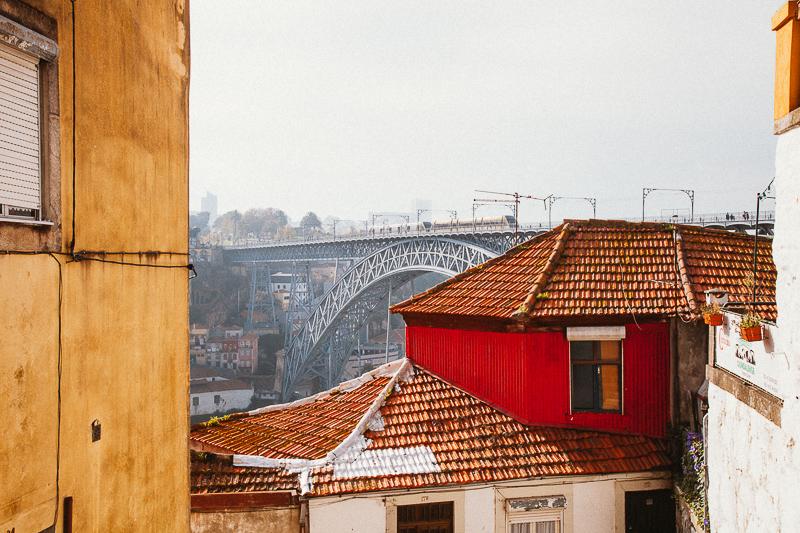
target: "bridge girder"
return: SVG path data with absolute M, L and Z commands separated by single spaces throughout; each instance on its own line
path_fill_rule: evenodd
M 323 353 L 322 348 L 327 346 L 331 351 L 332 366 L 330 370 L 333 381 L 338 377 L 355 339 L 355 335 L 378 304 L 385 299 L 389 281 L 399 278 L 406 281 L 421 273 L 436 272 L 450 277 L 499 254 L 471 243 L 437 236 L 425 238 L 398 240 L 368 255 L 343 274 L 313 309 L 308 319 L 286 349 L 283 388 L 284 399 L 288 398 L 297 384 L 315 364 Z
M 224 253 L 226 261 L 234 263 L 289 263 L 298 262 L 348 260 L 360 260 L 390 245 L 406 241 L 437 239 L 448 239 L 476 246 L 499 255 L 513 246 L 546 231 L 537 229 L 520 231 L 516 234 L 511 230 L 468 233 L 408 233 L 390 236 L 365 236 L 350 238 L 341 238 L 336 240 L 308 241 L 271 244 L 260 246 L 240 248 L 225 248 Z

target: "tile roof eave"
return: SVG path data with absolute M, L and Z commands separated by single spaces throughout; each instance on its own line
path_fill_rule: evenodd
M 410 360 L 404 358 L 398 369 L 369 406 L 349 435 L 338 445 L 323 457 L 318 459 L 298 459 L 272 458 L 259 455 L 233 454 L 233 466 L 268 468 L 286 468 L 294 470 L 307 470 L 324 466 L 332 462 L 353 446 L 364 433 L 370 421 L 381 408 L 386 398 L 394 388 L 397 382 L 404 377 L 412 367 Z

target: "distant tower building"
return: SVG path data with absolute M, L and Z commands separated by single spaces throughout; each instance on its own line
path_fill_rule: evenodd
M 421 210 L 425 210 L 419 214 L 419 220 L 425 222 L 430 222 L 432 219 L 432 215 L 431 211 L 432 207 L 432 203 L 430 199 L 416 198 L 414 201 L 414 205 L 413 212 L 415 215 Z
M 209 217 L 209 225 L 213 224 L 218 215 L 218 201 L 217 196 L 212 193 L 207 191 L 205 196 L 201 200 L 201 212 L 208 212 L 210 216 Z

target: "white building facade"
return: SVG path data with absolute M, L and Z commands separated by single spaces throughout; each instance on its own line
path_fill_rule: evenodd
M 798 503 L 800 471 L 800 337 L 800 225 L 800 94 L 795 88 L 800 80 L 800 27 L 796 2 L 786 2 L 771 20 L 777 36 L 777 53 L 775 99 L 775 132 L 778 136 L 775 180 L 776 202 L 776 218 L 773 256 L 778 273 L 776 290 L 778 311 L 777 328 L 765 328 L 766 341 L 773 335 L 774 343 L 755 347 L 753 359 L 757 368 L 760 354 L 772 354 L 775 366 L 768 377 L 731 372 L 721 375 L 710 365 L 708 429 L 706 454 L 709 481 L 708 496 L 711 530 L 715 533 L 754 531 L 800 531 L 800 507 Z M 746 354 L 739 369 L 747 370 L 750 363 Z M 771 381 L 778 379 L 778 388 L 768 393 Z
M 468 485 L 452 490 L 445 489 L 392 493 L 378 493 L 351 498 L 343 497 L 313 498 L 308 501 L 309 531 L 313 533 L 372 533 L 377 531 L 395 533 L 403 526 L 403 518 L 409 506 L 432 505 L 444 505 L 452 509 L 452 517 L 442 516 L 443 525 L 451 520 L 453 533 L 509 533 L 542 531 L 552 533 L 625 533 L 625 492 L 658 491 L 671 491 L 672 481 L 668 473 L 647 473 L 520 480 L 490 485 Z M 341 517 L 359 517 L 352 520 L 341 520 Z
M 224 413 L 234 410 L 244 410 L 249 407 L 253 399 L 254 391 L 253 386 L 237 380 L 229 380 L 222 377 L 194 379 L 190 385 L 190 416 Z

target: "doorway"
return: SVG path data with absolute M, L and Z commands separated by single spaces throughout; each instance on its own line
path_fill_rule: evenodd
M 625 533 L 676 533 L 675 504 L 672 491 L 668 489 L 661 490 L 639 491 L 630 491 L 625 493 Z

